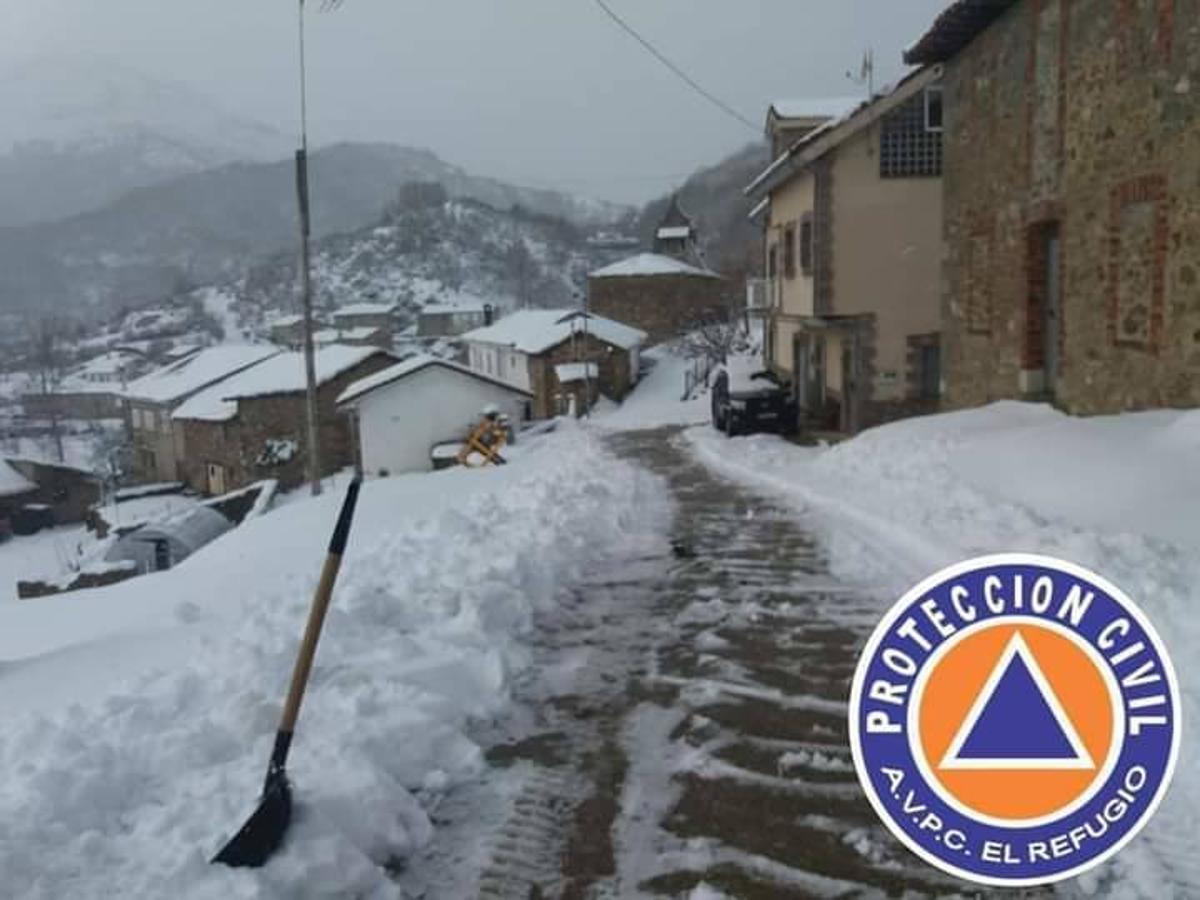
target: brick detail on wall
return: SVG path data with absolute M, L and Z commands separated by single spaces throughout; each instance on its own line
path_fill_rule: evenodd
M 834 226 L 833 181 L 833 161 L 827 156 L 814 165 L 814 234 L 813 238 L 814 274 L 814 310 L 816 315 L 826 315 L 832 313 L 834 300 L 833 243 Z
M 1168 245 L 1167 184 L 1165 176 L 1152 173 L 1118 184 L 1111 192 L 1109 232 L 1107 328 L 1110 342 L 1115 346 L 1141 350 L 1157 355 L 1162 349 Z
M 1157 41 L 1159 54 L 1162 62 L 1169 65 L 1172 59 L 1175 27 L 1175 16 L 1176 0 L 1158 0 L 1157 17 Z

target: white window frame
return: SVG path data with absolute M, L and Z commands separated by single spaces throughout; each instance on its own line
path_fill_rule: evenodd
M 944 131 L 945 108 L 945 96 L 943 86 L 939 84 L 926 86 L 924 93 L 924 119 L 925 131 L 933 133 L 940 133 Z M 942 124 L 935 126 L 931 125 L 930 120 L 930 97 L 935 94 L 941 99 L 942 119 Z

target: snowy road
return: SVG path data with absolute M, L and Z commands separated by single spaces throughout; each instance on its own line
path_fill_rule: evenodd
M 612 434 L 610 449 L 665 479 L 676 505 L 669 532 L 649 521 L 629 556 L 599 565 L 538 623 L 533 662 L 516 687 L 518 703 L 512 716 L 480 726 L 473 737 L 487 747 L 491 771 L 475 785 L 450 795 L 434 817 L 439 826 L 433 844 L 396 876 L 407 893 L 428 897 L 626 897 L 630 896 L 761 897 L 860 896 L 904 891 L 947 893 L 956 886 L 917 861 L 885 834 L 857 788 L 846 740 L 845 707 L 855 655 L 879 608 L 831 576 L 818 544 L 787 512 L 749 491 L 717 478 L 687 453 L 676 430 Z

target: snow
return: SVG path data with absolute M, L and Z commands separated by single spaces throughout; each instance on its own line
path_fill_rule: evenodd
M 426 354 L 417 354 L 400 363 L 359 380 L 349 385 L 337 399 L 338 404 L 348 403 L 383 386 L 415 373 L 429 366 L 439 366 L 477 379 L 481 379 L 521 394 L 530 393 L 452 361 Z
M 779 118 L 838 118 L 853 110 L 864 102 L 864 97 L 839 97 L 778 100 L 773 103 L 771 108 Z
M 503 317 L 492 325 L 470 331 L 460 337 L 464 341 L 510 346 L 522 352 L 537 355 L 569 339 L 576 332 L 582 332 L 584 314 L 579 310 L 555 309 L 551 310 L 520 310 Z M 589 333 L 601 340 L 623 349 L 631 349 L 642 344 L 647 338 L 646 333 L 615 321 L 588 313 L 586 326 Z
M 439 800 L 447 791 L 479 777 L 485 766 L 481 751 L 463 732 L 469 719 L 496 716 L 507 706 L 510 683 L 531 660 L 525 641 L 535 609 L 551 606 L 640 520 L 667 502 L 657 479 L 612 458 L 588 432 L 564 422 L 555 433 L 527 443 L 506 468 L 464 469 L 367 481 L 288 763 L 297 808 L 285 845 L 266 867 L 258 870 L 217 867 L 207 861 L 245 820 L 258 796 L 293 658 L 342 495 L 297 499 L 209 545 L 173 569 L 104 588 L 0 606 L 0 768 L 0 862 L 6 896 L 246 898 L 341 897 L 399 898 L 401 892 L 384 867 L 400 865 L 429 841 Z
M 644 362 L 654 364 L 649 373 L 643 376 L 621 405 L 605 409 L 603 413 L 594 415 L 596 423 L 606 428 L 626 430 L 672 425 L 686 425 L 709 421 L 710 407 L 707 394 L 685 401 L 681 400 L 684 388 L 685 374 L 693 362 L 662 345 L 646 350 L 642 355 Z
M 68 525 L 42 531 L 32 536 L 16 536 L 0 545 L 0 608 L 15 602 L 26 603 L 17 599 L 17 582 L 21 580 L 39 580 L 56 581 L 94 555 L 98 544 L 82 525 Z M 8 689 L 3 686 L 3 675 L 0 670 L 0 695 Z M 5 665 L 0 662 L 1 671 Z
M 129 385 L 125 395 L 131 399 L 170 404 L 177 402 L 202 389 L 279 353 L 279 349 L 268 345 L 247 345 L 227 344 L 206 349 L 182 361 L 146 375 Z
M 660 239 L 685 239 L 691 236 L 693 230 L 688 226 L 666 226 L 658 229 L 656 235 Z
M 250 368 L 191 398 L 174 412 L 173 418 L 178 420 L 227 421 L 237 416 L 237 399 L 305 391 L 306 385 L 304 353 L 299 352 L 283 352 L 272 356 L 263 362 Z M 384 355 L 384 351 L 374 347 L 353 347 L 330 344 L 315 351 L 316 378 L 318 386 L 336 378 L 376 355 Z
M 593 278 L 620 277 L 645 277 L 663 275 L 689 275 L 719 279 L 719 275 L 709 270 L 697 268 L 672 257 L 651 253 L 643 253 L 619 261 L 594 271 L 588 277 Z
M 37 485 L 30 481 L 3 459 L 0 459 L 0 497 L 6 497 L 17 496 L 37 489 Z
M 335 317 L 350 316 L 370 316 L 389 315 L 395 311 L 395 304 L 368 303 L 367 302 L 342 306 L 334 310 Z
M 587 363 L 571 363 L 556 365 L 555 372 L 559 381 L 564 384 L 589 378 L 594 379 L 598 378 L 599 370 L 598 364 L 589 362 Z
M 1183 696 L 1183 746 L 1195 746 L 1200 718 L 1200 671 L 1188 664 L 1200 646 L 1200 470 L 1200 411 L 1158 411 L 1082 419 L 1069 417 L 1043 405 L 1002 402 L 982 408 L 908 420 L 873 429 L 835 447 L 802 448 L 768 435 L 729 440 L 706 427 L 686 433 L 696 456 L 716 470 L 790 503 L 824 535 L 835 574 L 875 592 L 882 608 L 922 578 L 945 565 L 984 553 L 1019 551 L 1056 555 L 1097 571 L 1132 595 L 1157 627 L 1176 664 Z M 1200 754 L 1181 756 L 1172 789 L 1144 836 L 1115 859 L 1114 865 L 1136 897 L 1135 885 L 1173 885 L 1179 896 L 1190 895 L 1199 884 L 1188 844 L 1200 828 Z

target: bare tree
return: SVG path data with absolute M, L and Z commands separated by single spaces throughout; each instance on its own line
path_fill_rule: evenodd
M 681 355 L 691 359 L 702 359 L 713 365 L 725 363 L 730 355 L 750 352 L 754 349 L 752 339 L 737 322 L 713 322 L 701 326 L 678 339 L 676 348 Z

